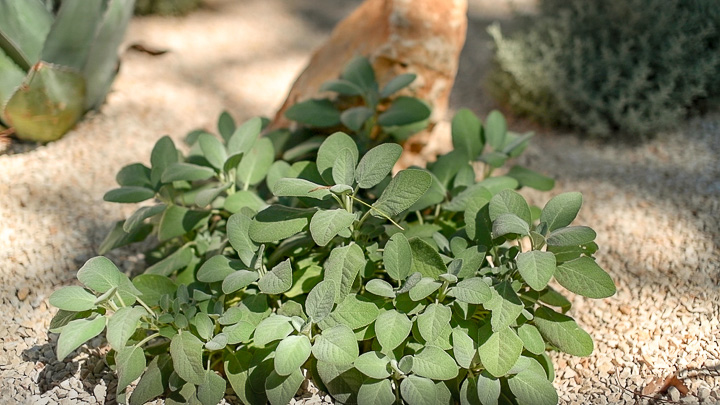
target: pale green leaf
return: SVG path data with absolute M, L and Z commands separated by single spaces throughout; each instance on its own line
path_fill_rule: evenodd
M 334 305 L 336 293 L 336 283 L 332 280 L 324 280 L 319 283 L 310 291 L 306 300 L 305 308 L 307 315 L 311 318 L 313 322 L 318 323 L 327 317 L 331 312 Z
M 289 290 L 292 286 L 292 266 L 289 258 L 274 267 L 269 272 L 262 276 L 258 282 L 258 286 L 261 292 L 268 294 L 280 294 Z
M 343 149 L 347 149 L 351 152 L 353 162 L 357 162 L 359 158 L 359 154 L 357 146 L 354 140 L 347 134 L 340 132 L 336 132 L 325 139 L 318 150 L 316 163 L 318 171 L 322 177 L 326 181 L 331 184 L 333 178 L 332 174 L 333 166 L 337 158 Z
M 488 144 L 495 150 L 501 150 L 505 144 L 505 140 L 507 135 L 507 124 L 502 114 L 498 110 L 493 110 L 488 115 L 485 122 L 485 136 Z
M 331 194 L 328 188 L 326 187 L 301 178 L 281 178 L 275 182 L 272 190 L 274 195 L 281 197 L 307 197 L 322 200 L 331 198 Z
M 458 366 L 453 358 L 443 350 L 435 346 L 426 346 L 424 349 L 414 356 L 412 371 L 419 376 L 430 378 L 434 380 L 449 380 L 458 376 Z
M 180 332 L 172 338 L 170 346 L 170 353 L 172 357 L 174 370 L 182 379 L 195 385 L 203 384 L 205 380 L 205 372 L 202 360 L 203 343 L 196 337 L 188 332 Z
M 376 216 L 382 216 L 386 215 L 391 217 L 396 215 L 409 208 L 426 193 L 432 183 L 432 176 L 427 171 L 416 169 L 406 169 L 399 172 L 392 179 L 379 198 L 373 205 L 372 213 Z
M 304 377 L 300 369 L 298 368 L 288 375 L 282 376 L 273 370 L 267 378 L 265 382 L 265 389 L 268 400 L 271 405 L 288 405 L 292 399 L 300 388 L 304 379 Z
M 146 360 L 144 352 L 142 348 L 137 346 L 129 346 L 118 350 L 115 358 L 118 377 L 117 393 L 120 393 L 131 383 L 142 375 L 146 367 Z
M 387 274 L 397 281 L 404 281 L 410 273 L 413 262 L 413 253 L 410 245 L 404 234 L 400 233 L 395 233 L 390 239 L 385 246 L 383 254 L 383 261 Z
M 429 277 L 423 277 L 413 286 L 409 290 L 409 296 L 412 301 L 419 301 L 429 296 L 436 291 L 441 287 L 442 283 L 433 279 Z
M 368 379 L 359 387 L 358 394 L 357 405 L 391 405 L 395 402 L 396 398 L 392 388 L 391 381 L 388 379 L 374 380 Z
M 493 238 L 496 238 L 510 234 L 528 235 L 529 231 L 529 227 L 528 223 L 519 217 L 513 214 L 502 214 L 493 222 L 492 231 Z
M 290 322 L 290 318 L 280 315 L 271 315 L 260 322 L 255 330 L 254 342 L 258 347 L 263 347 L 272 342 L 283 339 L 289 335 L 294 330 Z
M 337 324 L 344 324 L 352 329 L 356 329 L 364 327 L 375 321 L 379 314 L 379 310 L 376 304 L 364 297 L 353 294 L 349 294 L 337 306 L 325 320 L 321 324 L 322 329 L 326 329 Z
M 520 274 L 527 284 L 533 289 L 537 291 L 543 290 L 552 277 L 555 271 L 556 263 L 555 255 L 551 252 L 533 251 L 518 253 L 516 259 L 517 267 Z
M 249 235 L 249 231 L 252 219 L 242 213 L 236 213 L 229 218 L 227 224 L 227 234 L 230 244 L 237 253 L 239 257 L 246 266 L 250 266 L 254 255 L 257 250 L 257 246 L 251 239 Z
M 492 291 L 493 295 L 492 299 L 483 306 L 491 311 L 491 322 L 493 331 L 497 331 L 505 328 L 513 323 L 521 313 L 524 305 L 512 288 L 512 286 L 509 281 L 504 281 L 499 284 L 494 286 Z
M 218 170 L 223 170 L 224 164 L 228 157 L 225 147 L 218 138 L 208 133 L 201 133 L 198 139 L 198 143 L 206 160 L 215 168 Z
M 132 305 L 140 293 L 132 284 L 127 276 L 120 272 L 114 264 L 107 258 L 100 256 L 89 259 L 78 271 L 77 276 L 79 281 L 87 287 L 99 293 L 105 293 L 115 286 L 125 305 Z
M 170 278 L 160 275 L 143 274 L 136 276 L 133 280 L 133 284 L 142 294 L 141 296 L 143 301 L 148 305 L 152 307 L 158 305 L 161 296 L 167 294 L 172 294 L 177 290 L 177 286 Z
M 334 210 L 320 210 L 315 213 L 311 219 L 309 227 L 312 238 L 319 246 L 326 246 L 341 230 L 346 229 L 354 222 L 356 216 L 343 209 L 336 209 Z
M 272 142 L 269 138 L 259 138 L 250 150 L 246 153 L 241 162 L 237 167 L 236 176 L 237 181 L 245 187 L 252 186 L 257 184 L 264 179 L 268 171 L 274 160 L 275 154 L 274 148 Z
M 353 185 L 355 176 L 355 167 L 357 164 L 356 157 L 349 148 L 344 148 L 338 154 L 331 170 L 334 184 L 343 184 L 351 186 Z
M 478 349 L 478 354 L 483 365 L 489 373 L 495 377 L 500 377 L 505 376 L 519 358 L 523 348 L 523 342 L 510 327 L 504 327 L 492 333 L 489 327 L 484 327 L 480 329 L 480 345 Z
M 139 324 L 141 317 L 147 315 L 146 310 L 139 306 L 135 307 L 124 307 L 115 312 L 109 319 L 107 325 L 107 339 L 113 349 L 119 351 L 124 347 L 128 340 L 135 332 Z
M 222 285 L 222 289 L 225 294 L 230 294 L 241 289 L 246 287 L 257 280 L 258 280 L 259 276 L 257 272 L 253 271 L 243 270 L 238 270 L 228 275 L 223 281 Z
M 222 255 L 213 256 L 202 264 L 197 272 L 196 276 L 199 282 L 210 283 L 222 281 L 228 276 L 232 274 L 237 270 L 243 269 L 244 267 L 240 261 L 231 259 Z
M 373 279 L 368 282 L 365 286 L 366 291 L 379 296 L 384 297 L 391 298 L 395 298 L 396 294 L 392 285 L 386 281 L 381 279 Z
M 513 214 L 519 217 L 528 224 L 532 224 L 532 219 L 530 209 L 528 204 L 522 196 L 513 190 L 503 190 L 491 198 L 489 205 L 490 220 L 494 221 L 504 214 Z
M 197 397 L 200 401 L 202 405 L 218 405 L 225 395 L 226 385 L 225 379 L 212 370 L 208 370 L 206 373 L 206 378 L 204 383 L 198 386 L 197 391 Z
M 224 209 L 232 213 L 239 213 L 242 209 L 246 207 L 253 211 L 257 212 L 260 211 L 269 205 L 263 200 L 253 191 L 239 190 L 234 193 L 226 197 L 223 206 Z
M 251 150 L 251 149 L 257 140 L 262 128 L 262 119 L 258 117 L 255 117 L 250 119 L 235 129 L 227 143 L 228 152 L 232 155 L 240 153 L 244 154 Z
M 341 365 L 352 363 L 359 355 L 359 348 L 353 332 L 348 326 L 340 324 L 325 330 L 316 339 L 312 348 L 312 352 L 316 359 L 334 364 Z
M 545 340 L 552 344 L 562 351 L 575 356 L 588 356 L 592 353 L 594 345 L 591 336 L 579 327 L 575 321 L 570 317 L 556 312 L 546 307 L 539 307 L 535 312 L 535 316 L 533 322 Z
M 437 405 L 436 390 L 435 385 L 432 380 L 414 375 L 411 375 L 404 379 L 403 379 L 400 385 L 400 390 L 403 400 L 410 405 Z
M 337 247 L 333 249 L 324 264 L 325 280 L 333 281 L 336 288 L 335 302 L 339 303 L 348 295 L 358 273 L 365 267 L 366 261 L 364 254 L 359 245 L 353 243 L 347 246 Z
M 62 310 L 78 312 L 88 310 L 95 307 L 96 296 L 79 286 L 67 286 L 53 292 L 49 298 L 50 304 Z
M 462 368 L 469 369 L 471 366 L 477 350 L 476 344 L 472 338 L 460 328 L 455 328 L 452 332 L 452 340 L 453 352 L 455 360 Z
M 433 342 L 440 337 L 443 331 L 450 328 L 450 321 L 452 314 L 450 308 L 441 304 L 434 303 L 427 306 L 423 313 L 417 317 L 417 325 L 421 336 L 428 342 Z
M 482 405 L 497 405 L 501 394 L 501 380 L 494 378 L 485 371 L 476 376 L 477 378 L 476 383 L 478 398 Z
M 214 170 L 208 167 L 198 165 L 189 163 L 171 163 L 163 172 L 161 177 L 162 183 L 171 183 L 175 181 L 199 181 L 208 179 L 214 176 L 215 174 Z
M 599 299 L 609 297 L 615 294 L 616 288 L 612 278 L 590 257 L 584 256 L 577 259 L 566 262 L 557 267 L 554 275 L 559 284 L 571 291 L 586 297 Z
M 521 339 L 526 350 L 534 354 L 539 355 L 545 352 L 545 343 L 540 333 L 536 327 L 530 324 L 523 324 L 517 331 L 518 335 Z
M 558 396 L 554 386 L 546 377 L 544 373 L 540 374 L 530 369 L 526 369 L 508 380 L 508 384 L 511 392 L 515 395 L 518 403 L 531 403 L 541 405 L 554 405 L 558 403 Z
M 78 319 L 70 322 L 64 326 L 59 336 L 56 351 L 58 361 L 62 361 L 65 357 L 84 343 L 98 335 L 105 329 L 106 319 L 104 316 L 99 316 L 92 320 L 82 319 Z
M 354 363 L 355 368 L 369 377 L 377 379 L 383 379 L 389 377 L 391 373 L 390 363 L 390 359 L 380 352 L 370 351 L 372 352 L 367 352 L 359 356 Z
M 456 285 L 450 289 L 448 295 L 454 297 L 459 301 L 471 304 L 481 305 L 490 301 L 493 296 L 491 289 L 481 278 L 473 277 L 461 281 Z
M 404 314 L 400 313 L 393 309 L 380 314 L 375 322 L 376 328 L 375 328 L 378 341 L 383 349 L 383 353 L 388 353 L 404 342 L 410 333 L 412 326 L 412 321 Z
M 288 238 L 302 231 L 309 223 L 310 217 L 315 213 L 316 209 L 306 209 L 286 207 L 281 205 L 271 205 L 271 206 L 259 212 L 251 222 L 248 232 L 252 240 L 258 243 L 263 243 L 272 242 Z
M 280 342 L 276 349 L 274 365 L 275 372 L 281 376 L 286 376 L 291 374 L 300 368 L 310 356 L 311 352 L 311 343 L 307 336 L 303 335 L 293 335 L 285 338 Z

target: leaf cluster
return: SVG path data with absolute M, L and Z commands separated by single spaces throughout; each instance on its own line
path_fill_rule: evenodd
M 465 109 L 452 120 L 453 151 L 441 157 L 427 169 L 413 167 L 391 174 L 403 148 L 393 143 L 383 143 L 362 152 L 355 138 L 339 131 L 325 138 L 311 160 L 277 161 L 272 139 L 259 136 L 265 122 L 257 117 L 237 127 L 227 113 L 218 120 L 219 137 L 200 131 L 188 135 L 189 153 L 181 154 L 168 136 L 159 140 L 151 153 L 151 165 L 131 164 L 118 173 L 119 188 L 106 193 L 105 200 L 126 203 L 154 200 L 156 205 L 143 206 L 114 229 L 102 245 L 104 251 L 154 235 L 160 246 L 147 255 L 152 264 L 132 281 L 103 256 L 91 259 L 77 272 L 81 286 L 64 287 L 51 295 L 50 303 L 61 309 L 51 323 L 51 331 L 60 333 L 57 355 L 60 359 L 104 330 L 112 348 L 107 360 L 119 375 L 118 399 L 136 405 L 160 396 L 178 403 L 216 404 L 229 386 L 244 404 L 287 404 L 307 377 L 339 403 L 378 404 L 435 404 L 556 403 L 553 366 L 545 350 L 553 349 L 584 357 L 593 351 L 592 339 L 566 313 L 571 303 L 548 284 L 553 280 L 574 293 L 594 298 L 608 297 L 616 291 L 611 278 L 594 261 L 596 233 L 588 227 L 572 225 L 583 201 L 579 192 L 556 195 L 542 209 L 530 206 L 515 190 L 523 186 L 551 189 L 552 179 L 515 165 L 503 177 L 490 175 L 524 150 L 531 136 L 508 133 L 503 116 L 493 111 L 484 122 Z M 140 378 L 129 398 L 126 387 Z

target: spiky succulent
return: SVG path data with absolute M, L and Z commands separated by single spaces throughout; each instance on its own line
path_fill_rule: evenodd
M 122 40 L 133 10 L 134 0 L 0 0 L 0 122 L 12 128 L 18 138 L 45 143 L 60 138 L 82 117 L 85 112 L 102 104 L 118 70 L 118 60 L 117 49 Z

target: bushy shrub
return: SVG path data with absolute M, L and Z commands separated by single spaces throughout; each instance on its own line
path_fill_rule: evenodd
M 340 131 L 325 138 L 306 161 L 276 160 L 272 136 L 259 137 L 264 122 L 256 117 L 237 127 L 227 114 L 219 120 L 220 137 L 195 131 L 186 139 L 192 148 L 185 157 L 167 136 L 158 141 L 151 154 L 151 167 L 132 163 L 117 174 L 120 188 L 107 192 L 105 200 L 123 203 L 155 200 L 155 205 L 142 207 L 115 228 L 103 245 L 104 251 L 154 234 L 161 245 L 148 256 L 153 264 L 131 280 L 104 257 L 91 258 L 76 274 L 82 286 L 63 287 L 50 296 L 51 304 L 61 309 L 51 323 L 51 331 L 60 333 L 56 352 L 59 360 L 105 329 L 111 349 L 106 361 L 118 374 L 118 400 L 138 405 L 159 396 L 183 403 L 217 404 L 223 397 L 228 384 L 244 404 L 287 404 L 307 377 L 339 403 L 390 404 L 402 401 L 409 404 L 497 403 L 499 397 L 512 403 L 552 404 L 558 399 L 552 384 L 554 373 L 547 348 L 585 357 L 593 351 L 593 340 L 566 313 L 571 303 L 547 284 L 553 279 L 573 292 L 598 299 L 615 293 L 613 281 L 593 260 L 595 232 L 586 226 L 570 226 L 583 203 L 579 192 L 554 196 L 543 209 L 532 207 L 514 190 L 524 186 L 547 190 L 553 187 L 553 180 L 517 165 L 501 176 L 490 175 L 524 150 L 531 136 L 508 133 L 503 115 L 492 111 L 484 124 L 468 110 L 461 110 L 452 121 L 453 151 L 440 157 L 429 169 L 411 168 L 390 174 L 403 149 L 396 143 L 381 143 L 363 150 L 360 139 L 381 129 L 361 130 L 352 137 Z M 365 83 L 347 77 L 366 96 L 378 90 L 367 62 L 352 67 L 373 80 Z M 418 114 L 404 108 L 396 103 L 394 116 Z M 477 179 L 473 164 L 479 161 L 486 167 Z M 140 378 L 128 399 L 125 388 Z M 388 112 L 374 111 L 368 119 Z M 383 122 L 398 124 L 386 115 Z
M 544 123 L 572 126 L 590 134 L 607 137 L 616 132 L 635 135 L 648 135 L 658 130 L 675 126 L 698 101 L 720 95 L 720 1 L 710 0 L 540 0 L 540 15 L 528 18 L 526 28 L 506 39 L 496 25 L 489 30 L 496 43 L 496 69 L 491 76 L 491 90 L 498 99 L 506 103 L 517 112 L 528 115 Z

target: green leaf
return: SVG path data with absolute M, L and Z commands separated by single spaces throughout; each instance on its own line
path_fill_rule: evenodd
M 359 357 L 359 348 L 353 331 L 348 326 L 340 324 L 325 330 L 316 339 L 312 348 L 312 352 L 317 360 L 339 365 L 349 364 Z
M 81 311 L 89 310 L 95 307 L 96 296 L 79 286 L 67 286 L 53 292 L 49 298 L 50 304 L 62 310 L 78 312 Z
M 495 377 L 501 377 L 507 374 L 519 358 L 523 348 L 523 342 L 511 328 L 506 326 L 498 329 L 493 333 L 487 325 L 480 329 L 480 338 L 478 352 L 481 362 L 488 372 Z
M 385 127 L 402 126 L 422 121 L 430 117 L 431 111 L 428 106 L 417 98 L 404 96 L 400 96 L 394 99 L 388 109 L 379 115 L 377 121 L 378 125 Z
M 409 296 L 412 301 L 420 301 L 429 296 L 436 291 L 442 286 L 442 283 L 432 278 L 428 277 L 423 277 L 413 286 L 409 290 Z
M 334 184 L 343 184 L 353 186 L 355 175 L 355 167 L 357 163 L 353 154 L 350 149 L 346 148 L 340 151 L 335 161 L 331 170 Z
M 199 228 L 205 224 L 210 216 L 210 211 L 204 211 L 190 210 L 186 208 L 175 205 L 171 205 L 166 209 L 161 218 L 158 229 L 158 240 L 162 242 L 169 240 L 176 237 L 184 235 L 195 229 Z
M 285 117 L 289 119 L 309 126 L 323 128 L 336 126 L 340 124 L 340 113 L 335 107 L 331 101 L 327 99 L 312 99 L 300 102 L 293 105 L 285 111 Z
M 526 350 L 534 354 L 539 355 L 545 352 L 545 343 L 540 333 L 536 327 L 530 324 L 523 324 L 517 331 L 518 335 L 521 339 Z
M 490 219 L 495 222 L 502 214 L 513 214 L 519 217 L 528 224 L 533 223 L 529 206 L 523 197 L 513 190 L 502 190 L 490 199 L 489 207 Z
M 172 357 L 174 370 L 182 379 L 193 384 L 198 385 L 203 384 L 205 380 L 205 372 L 202 361 L 203 343 L 196 337 L 188 332 L 180 332 L 171 339 L 170 349 L 170 353 Z
M 432 278 L 436 280 L 442 274 L 447 273 L 447 267 L 439 254 L 433 247 L 423 240 L 419 238 L 412 238 L 409 242 L 412 253 L 412 258 L 411 273 L 418 272 L 423 276 Z
M 304 379 L 304 377 L 300 369 L 298 368 L 290 374 L 283 377 L 274 371 L 272 371 L 265 382 L 265 388 L 269 402 L 273 405 L 284 405 L 289 404 L 292 399 L 300 388 Z
M 385 246 L 383 254 L 383 261 L 385 269 L 389 276 L 397 281 L 404 281 L 410 273 L 413 263 L 412 259 L 413 255 L 412 249 L 409 242 L 403 233 L 395 233 L 390 239 Z
M 248 232 L 251 239 L 258 243 L 264 243 L 277 241 L 288 238 L 302 231 L 309 223 L 310 217 L 315 213 L 316 209 L 307 209 L 293 208 L 280 205 L 271 205 L 271 206 L 259 212 L 251 222 Z
M 126 344 L 129 339 L 135 332 L 139 325 L 141 317 L 148 315 L 145 308 L 139 307 L 122 307 L 109 318 L 107 325 L 107 339 L 113 349 L 119 352 Z
M 390 362 L 389 358 L 380 352 L 373 351 L 367 352 L 359 356 L 354 363 L 355 368 L 369 377 L 377 379 L 384 379 L 390 376 L 391 370 L 389 366 Z
M 267 346 L 269 343 L 286 338 L 294 330 L 290 322 L 290 318 L 280 315 L 271 315 L 261 321 L 255 329 L 254 342 L 257 346 L 262 347 Z
M 354 243 L 346 246 L 334 248 L 323 265 L 325 273 L 324 279 L 333 281 L 336 288 L 335 301 L 337 303 L 341 302 L 349 293 L 352 286 L 360 270 L 365 267 L 366 261 L 364 254 L 359 245 Z
M 58 361 L 62 361 L 68 355 L 87 341 L 98 335 L 105 329 L 106 319 L 104 316 L 99 316 L 92 320 L 82 319 L 75 320 L 70 322 L 64 326 L 59 336 L 56 351 Z
M 343 79 L 354 84 L 364 91 L 377 91 L 377 84 L 373 68 L 368 59 L 362 56 L 355 56 L 344 68 L 340 76 Z
M 293 335 L 287 337 L 281 341 L 277 347 L 275 355 L 274 368 L 276 373 L 281 376 L 286 376 L 291 374 L 302 366 L 309 357 L 311 353 L 311 343 L 307 336 L 303 335 Z
M 118 377 L 117 393 L 121 392 L 134 381 L 142 375 L 146 367 L 146 360 L 144 352 L 142 348 L 137 346 L 132 346 L 128 347 L 125 347 L 118 350 L 115 358 Z
M 151 179 L 153 184 L 155 184 L 159 181 L 162 174 L 167 167 L 174 163 L 178 162 L 178 152 L 172 139 L 168 136 L 164 136 L 156 142 L 151 153 Z
M 454 357 L 456 361 L 462 368 L 467 369 L 471 368 L 474 359 L 476 354 L 477 347 L 473 339 L 459 327 L 452 330 L 452 344 Z
M 358 107 L 353 107 L 346 110 L 341 113 L 340 117 L 341 123 L 351 130 L 357 132 L 361 130 L 366 121 L 374 116 L 374 111 L 369 108 L 362 106 L 356 106 Z
M 476 383 L 478 399 L 482 405 L 497 405 L 501 394 L 501 383 L 500 379 L 492 378 L 485 370 L 481 373 L 476 375 L 477 379 Z
M 242 320 L 237 323 L 223 328 L 223 333 L 227 336 L 228 340 L 227 344 L 233 345 L 239 343 L 247 343 L 251 340 L 251 336 L 255 329 L 255 325 L 247 321 Z
M 357 394 L 365 379 L 364 375 L 350 365 L 335 365 L 327 362 L 317 361 L 317 371 L 321 381 L 337 403 L 344 403 L 348 404 L 357 402 Z
M 463 250 L 458 254 L 456 256 L 456 260 L 462 260 L 462 266 L 459 273 L 457 275 L 458 278 L 462 279 L 474 276 L 485 261 L 486 251 L 485 246 L 472 246 Z
M 293 277 L 292 276 L 292 266 L 289 258 L 273 267 L 271 271 L 262 276 L 258 282 L 258 286 L 261 292 L 272 295 L 276 294 L 280 294 L 289 290 L 292 286 Z
M 426 346 L 424 349 L 414 356 L 412 371 L 419 376 L 430 378 L 434 380 L 450 380 L 458 376 L 458 367 L 455 361 L 451 356 L 441 349 L 435 346 Z
M 152 188 L 153 184 L 150 179 L 151 174 L 151 170 L 143 164 L 135 163 L 123 167 L 116 175 L 116 182 L 121 186 L 134 186 Z
M 437 405 L 436 398 L 436 390 L 435 385 L 432 380 L 427 378 L 411 375 L 404 379 L 403 379 L 400 385 L 400 390 L 403 400 L 410 405 Z
M 381 279 L 373 279 L 368 282 L 365 286 L 366 291 L 379 296 L 384 297 L 391 298 L 395 298 L 396 295 L 393 286 L 386 281 Z
M 559 246 L 563 247 L 568 246 L 575 246 L 584 245 L 593 242 L 597 236 L 594 230 L 585 226 L 571 226 L 557 229 L 551 232 L 547 237 L 547 242 L 548 246 Z
M 578 192 L 570 192 L 556 195 L 546 204 L 541 213 L 540 222 L 546 223 L 549 231 L 553 231 L 559 228 L 565 227 L 571 224 L 576 217 L 582 205 L 582 194 Z
M 170 183 L 176 181 L 199 181 L 208 179 L 214 176 L 215 172 L 211 168 L 189 163 L 172 163 L 162 172 L 161 181 L 164 183 Z
M 155 195 L 155 191 L 144 187 L 129 186 L 115 189 L 109 191 L 103 196 L 104 201 L 119 203 L 136 203 L 144 201 L 154 197 Z
M 393 309 L 380 314 L 375 322 L 376 326 L 376 335 L 379 343 L 383 349 L 383 353 L 387 354 L 404 342 L 410 333 L 412 326 L 412 321 L 404 314 L 400 313 Z
M 215 325 L 208 315 L 202 312 L 198 312 L 194 317 L 191 323 L 196 328 L 197 332 L 201 339 L 207 340 L 211 338 L 213 334 Z
M 459 396 L 460 398 L 460 405 L 484 405 L 480 401 L 478 396 L 478 392 L 476 380 L 477 377 L 473 375 L 468 375 L 463 382 L 460 388 Z
M 327 245 L 341 230 L 349 228 L 355 220 L 356 216 L 343 209 L 337 209 L 333 210 L 320 210 L 315 213 L 311 219 L 309 227 L 311 235 L 316 244 L 323 246 Z
M 223 281 L 228 276 L 243 268 L 239 261 L 231 259 L 222 255 L 215 255 L 203 263 L 199 269 L 196 276 L 198 280 L 204 283 L 209 283 Z
M 72 321 L 78 319 L 83 319 L 88 317 L 93 313 L 89 310 L 83 311 L 82 312 L 68 311 L 60 309 L 53 317 L 50 322 L 49 329 L 50 333 L 60 333 L 65 326 Z
M 513 289 L 509 281 L 504 281 L 493 287 L 493 298 L 483 306 L 487 309 L 491 310 L 491 322 L 493 331 L 501 330 L 513 323 L 521 313 L 523 309 L 523 304 Z
M 545 340 L 557 347 L 560 351 L 576 356 L 588 356 L 592 353 L 594 345 L 591 336 L 586 332 L 580 328 L 572 318 L 554 311 L 545 307 L 539 307 L 535 312 L 535 316 L 533 322 Z
M 348 149 L 353 157 L 352 161 L 357 163 L 359 156 L 357 146 L 354 140 L 346 134 L 341 132 L 336 132 L 325 139 L 318 151 L 316 163 L 317 163 L 317 168 L 323 179 L 331 184 L 333 179 L 332 175 L 333 165 L 343 149 Z
M 556 265 L 555 255 L 551 252 L 533 251 L 518 253 L 516 259 L 517 267 L 520 274 L 527 284 L 533 289 L 537 291 L 543 290 L 554 274 Z
M 204 383 L 198 386 L 197 391 L 197 397 L 203 405 L 216 405 L 222 400 L 225 394 L 226 384 L 225 379 L 212 370 L 208 370 L 206 373 L 206 379 Z
M 366 380 L 360 387 L 358 391 L 358 396 L 357 405 L 391 405 L 395 402 L 396 398 L 392 388 L 391 381 L 388 379 L 382 379 L 380 380 Z
M 206 160 L 214 167 L 218 170 L 223 170 L 224 164 L 228 157 L 225 147 L 218 138 L 208 133 L 201 133 L 198 139 L 198 143 Z
M 531 369 L 525 369 L 508 380 L 508 384 L 511 392 L 515 395 L 518 403 L 531 403 L 541 405 L 554 405 L 558 403 L 558 396 L 554 386 L 546 377 L 544 372 L 539 373 Z
M 249 235 L 249 231 L 252 221 L 249 217 L 242 213 L 236 213 L 229 218 L 227 224 L 227 234 L 230 244 L 237 253 L 242 262 L 247 266 L 251 266 L 254 255 L 257 250 L 257 246 L 252 240 Z
M 405 73 L 397 76 L 388 81 L 386 85 L 383 88 L 380 93 L 380 98 L 385 98 L 401 90 L 409 85 L 416 79 L 417 75 L 413 73 Z
M 343 324 L 353 329 L 358 329 L 366 326 L 375 321 L 379 314 L 379 309 L 373 302 L 364 297 L 353 294 L 349 294 L 344 300 L 339 303 L 335 309 L 320 325 L 323 330 L 338 324 Z
M 555 182 L 552 178 L 548 177 L 529 169 L 517 165 L 512 167 L 506 175 L 510 177 L 515 178 L 522 187 L 528 187 L 543 191 L 549 191 L 555 186 Z
M 493 297 L 491 289 L 481 278 L 473 277 L 461 281 L 451 289 L 448 295 L 455 297 L 458 301 L 473 304 L 482 305 L 490 302 Z
M 235 155 L 241 153 L 245 154 L 248 153 L 256 142 L 262 129 L 262 119 L 259 117 L 254 117 L 245 122 L 231 133 L 232 134 L 227 143 L 227 148 L 230 155 Z
M 118 270 L 116 266 L 107 258 L 100 256 L 89 259 L 78 271 L 77 276 L 79 281 L 87 287 L 99 293 L 104 293 L 114 287 L 116 288 L 125 305 L 132 305 L 140 293 L 132 284 L 128 278 Z
M 125 232 L 123 229 L 124 221 L 117 221 L 111 230 L 102 242 L 98 250 L 98 254 L 104 254 L 110 251 L 110 250 L 144 240 L 153 230 L 153 226 L 149 224 L 140 226 L 129 232 Z
M 330 91 L 338 93 L 338 94 L 354 96 L 355 95 L 360 95 L 363 93 L 363 89 L 358 86 L 354 83 L 347 80 L 338 79 L 340 80 L 332 80 L 325 82 L 320 86 L 319 91 L 323 92 L 326 91 Z
M 427 306 L 424 312 L 417 317 L 417 325 L 421 336 L 428 342 L 433 342 L 443 334 L 443 331 L 450 328 L 450 321 L 452 314 L 449 307 L 439 304 L 434 303 Z
M 253 211 L 259 211 L 267 207 L 269 205 L 254 192 L 244 190 L 240 190 L 226 197 L 223 206 L 224 209 L 232 213 L 239 213 L 245 206 Z
M 554 274 L 555 278 L 562 286 L 575 293 L 590 298 L 606 298 L 615 294 L 616 288 L 612 278 L 591 258 L 585 256 L 562 264 L 558 266 Z
M 137 210 L 124 222 L 123 227 L 124 232 L 131 232 L 136 229 L 143 224 L 143 221 L 148 218 L 150 218 L 163 212 L 167 206 L 164 204 L 158 204 L 160 205 L 142 207 Z
M 298 178 L 281 178 L 274 183 L 273 194 L 279 197 L 306 197 L 321 200 L 329 199 L 331 197 L 331 193 L 328 188 L 304 179 Z
M 336 283 L 332 280 L 325 280 L 318 283 L 309 293 L 306 300 L 305 309 L 308 316 L 316 323 L 320 322 L 330 314 L 334 305 L 336 292 Z
M 142 300 L 148 305 L 152 307 L 156 306 L 160 301 L 160 297 L 166 294 L 171 294 L 177 290 L 177 285 L 167 277 L 155 274 L 141 274 L 133 279 L 133 284 L 142 294 Z
M 426 193 L 432 183 L 432 176 L 427 171 L 416 169 L 406 169 L 401 171 L 392 179 L 379 198 L 373 205 L 372 213 L 376 216 L 383 216 L 383 214 L 391 217 L 396 215 L 409 208 Z
M 355 174 L 355 178 L 360 188 L 371 188 L 380 183 L 389 174 L 402 153 L 402 146 L 392 143 L 386 143 L 375 147 L 369 150 L 362 158 L 358 164 Z
M 261 399 L 255 397 L 254 392 L 250 387 L 249 382 L 249 366 L 253 356 L 247 351 L 239 350 L 235 352 L 227 354 L 223 363 L 226 377 L 233 390 L 243 403 L 248 404 L 264 404 L 268 402 L 265 398 Z
M 507 134 L 507 124 L 502 114 L 496 110 L 492 110 L 489 114 L 485 122 L 485 135 L 488 143 L 494 150 L 498 151 L 502 150 L 504 145 Z
M 250 150 L 246 153 L 241 162 L 238 166 L 236 172 L 236 180 L 247 189 L 247 187 L 256 185 L 265 178 L 274 160 L 275 154 L 274 148 L 270 139 L 266 138 L 259 138 Z
M 454 150 L 462 151 L 466 156 L 468 160 L 474 160 L 482 151 L 484 145 L 482 138 L 482 125 L 478 117 L 471 111 L 467 109 L 460 109 L 454 116 L 452 120 L 452 142 Z
M 168 386 L 169 377 L 172 371 L 171 359 L 168 354 L 164 354 L 153 358 L 130 396 L 130 405 L 141 405 L 146 403 L 163 394 Z
M 188 266 L 195 257 L 193 250 L 189 247 L 182 247 L 160 261 L 149 267 L 145 270 L 145 274 L 152 274 L 156 275 L 169 276 L 174 272 Z
M 512 214 L 502 214 L 493 222 L 492 233 L 493 237 L 496 238 L 510 234 L 527 235 L 529 234 L 529 227 L 528 223 L 516 215 Z
M 81 71 L 87 62 L 92 43 L 95 39 L 99 26 L 103 19 L 105 5 L 101 3 L 89 5 L 81 1 L 68 1 L 63 3 L 58 12 L 44 44 L 40 59 L 57 65 Z

